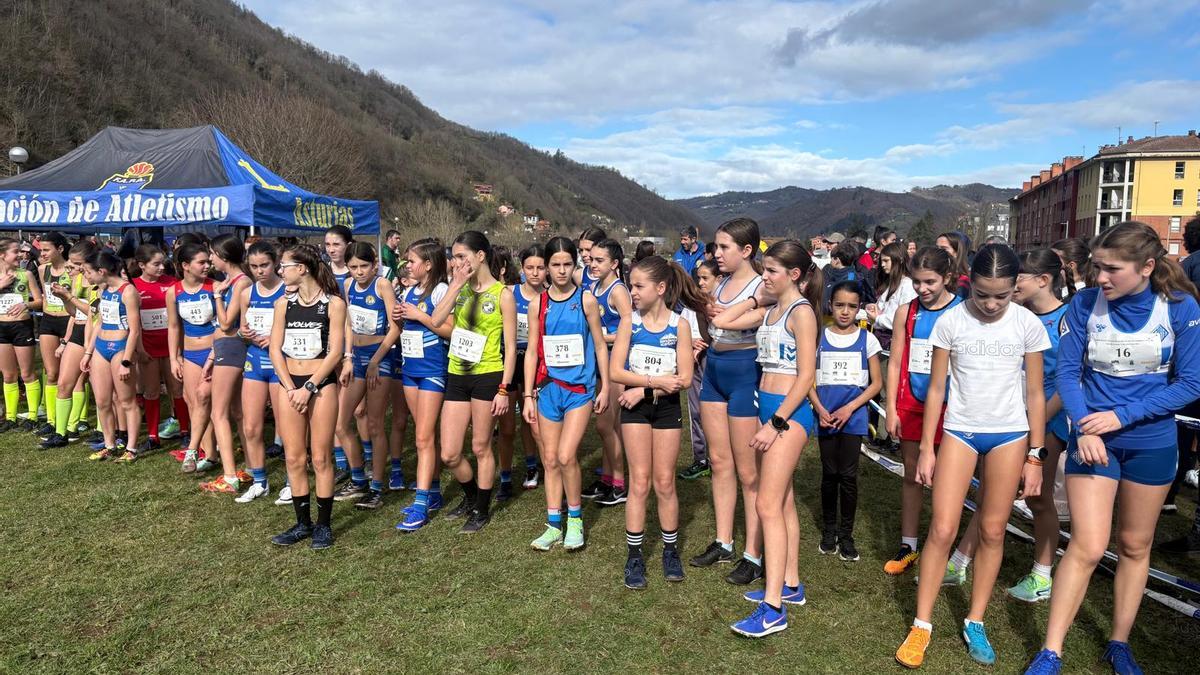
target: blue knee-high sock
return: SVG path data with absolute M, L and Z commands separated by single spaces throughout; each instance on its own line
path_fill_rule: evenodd
M 335 446 L 333 451 L 336 469 L 345 470 L 349 468 L 349 464 L 343 447 L 339 446 Z
M 525 456 L 525 465 L 527 470 L 531 470 L 536 469 L 537 465 L 537 458 L 531 455 Z
M 351 468 L 351 480 L 354 484 L 359 485 L 366 484 L 368 480 L 364 468 L 361 466 Z
M 268 484 L 268 475 L 265 468 L 251 468 L 250 472 L 253 478 L 254 482 L 264 488 L 267 488 Z
M 418 489 L 415 497 L 413 506 L 423 514 L 426 514 L 428 510 L 429 491 Z
M 362 442 L 363 448 L 363 454 L 365 462 L 371 462 L 373 459 L 373 444 L 371 440 L 366 440 Z

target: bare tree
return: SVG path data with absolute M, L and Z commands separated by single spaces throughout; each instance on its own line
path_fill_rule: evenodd
M 422 199 L 414 199 L 392 207 L 389 211 L 406 241 L 410 242 L 425 237 L 435 237 L 447 245 L 461 232 L 466 228 L 461 213 L 451 204 L 444 200 Z

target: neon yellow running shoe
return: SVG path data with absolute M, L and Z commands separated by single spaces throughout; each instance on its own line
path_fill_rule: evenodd
M 539 551 L 548 551 L 552 549 L 554 545 L 563 543 L 564 535 L 562 530 L 551 525 L 547 525 L 545 532 L 531 543 L 532 548 Z
M 569 551 L 577 550 L 583 548 L 585 544 L 583 522 L 582 518 L 568 518 L 566 534 L 564 540 L 564 548 Z

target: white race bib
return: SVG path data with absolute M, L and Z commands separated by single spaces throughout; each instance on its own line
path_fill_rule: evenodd
M 756 335 L 757 355 L 757 361 L 760 363 L 770 363 L 774 361 L 778 352 L 778 344 L 773 338 L 773 331 L 767 326 L 762 326 L 757 329 Z
M 822 352 L 820 358 L 820 371 L 818 377 L 819 385 L 841 385 L 862 386 L 863 370 L 861 366 L 861 355 L 856 352 Z
M 374 335 L 378 324 L 379 314 L 378 310 L 373 310 L 354 305 L 349 305 L 349 315 L 352 332 L 359 335 Z
M 294 359 L 309 360 L 317 358 L 322 351 L 321 328 L 289 328 L 285 330 L 282 350 L 284 354 Z
M 583 336 L 578 334 L 547 336 L 542 337 L 544 355 L 547 366 L 558 367 L 565 367 L 582 366 L 585 362 L 583 342 Z
M 0 296 L 0 314 L 5 314 L 18 304 L 23 302 L 23 298 L 20 294 L 14 293 L 2 293 Z
M 1145 334 L 1130 334 L 1090 335 L 1088 345 L 1088 361 L 1095 370 L 1116 376 L 1124 376 L 1154 373 L 1162 367 L 1162 342 L 1156 333 Z
M 274 314 L 274 309 L 262 308 L 252 308 L 247 310 L 246 315 L 246 320 L 248 328 L 256 333 L 263 334 L 269 334 L 273 326 Z
M 181 319 L 189 324 L 198 326 L 212 323 L 214 314 L 214 310 L 212 301 L 208 299 L 200 299 L 194 300 L 178 302 L 177 306 Z
M 417 330 L 404 330 L 400 337 L 402 357 L 410 359 L 422 359 L 425 357 L 424 350 L 424 335 L 423 331 Z
M 909 348 L 908 369 L 910 373 L 921 374 L 931 374 L 931 368 L 933 348 L 931 341 L 927 339 L 911 338 Z
M 455 327 L 452 332 L 450 343 L 450 354 L 467 363 L 478 363 L 482 358 L 487 339 L 484 335 L 461 328 Z
M 100 316 L 102 324 L 115 325 L 120 325 L 119 301 L 106 299 L 102 299 L 99 304 Z
M 157 309 L 142 309 L 139 313 L 143 330 L 160 330 L 168 328 L 167 308 L 159 308 Z
M 527 313 L 521 313 L 517 315 L 517 342 L 527 342 L 529 326 Z
M 61 312 L 64 310 L 65 306 L 61 298 L 51 292 L 47 286 L 44 302 L 44 309 L 49 312 Z
M 672 375 L 676 373 L 676 349 L 638 344 L 631 347 L 628 360 L 630 371 L 641 376 L 651 376 Z
M 83 322 L 88 320 L 88 312 L 83 310 L 76 309 L 75 314 L 75 318 L 76 322 Z

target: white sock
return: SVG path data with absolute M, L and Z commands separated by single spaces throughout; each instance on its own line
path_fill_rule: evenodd
M 913 623 L 913 627 L 920 628 L 924 629 L 931 632 L 932 630 L 932 624 L 928 622 L 922 621 L 918 619 L 914 619 Z
M 908 545 L 913 551 L 917 550 L 918 543 L 918 539 L 915 537 L 903 537 L 902 535 L 901 542 L 902 545 Z
M 1042 565 L 1035 562 L 1032 567 L 1032 573 L 1039 576 L 1048 581 L 1051 579 L 1052 567 L 1051 565 Z
M 733 542 L 727 543 L 723 542 L 718 539 L 714 541 L 716 541 L 725 551 L 729 552 L 733 552 Z
M 954 564 L 957 569 L 966 571 L 972 559 L 956 549 L 950 558 L 950 562 Z

